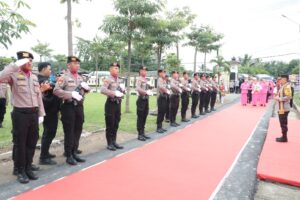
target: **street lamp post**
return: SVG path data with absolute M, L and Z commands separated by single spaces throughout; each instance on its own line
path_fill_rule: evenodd
M 297 25 L 299 28 L 299 34 L 300 32 L 300 23 L 296 22 L 295 20 L 291 19 L 290 18 L 283 14 L 281 15 L 284 19 L 285 18 L 291 22 L 295 24 L 297 24 Z M 298 86 L 300 92 L 300 60 L 299 63 L 299 67 L 298 82 Z M 299 91 L 299 95 L 300 97 L 300 93 Z

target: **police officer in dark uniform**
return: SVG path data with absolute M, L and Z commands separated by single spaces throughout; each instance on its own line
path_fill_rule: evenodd
M 166 95 L 167 100 L 167 104 L 165 118 L 165 122 L 169 123 L 170 121 L 170 95 Z M 168 90 L 169 88 L 170 90 L 170 78 L 166 73 L 165 78 Z
M 172 127 L 176 127 L 180 125 L 176 122 L 176 118 L 179 106 L 180 96 L 182 92 L 182 90 L 180 86 L 179 79 L 179 73 L 176 71 L 172 71 L 172 77 L 170 81 L 171 90 L 170 101 L 170 124 Z
M 53 94 L 64 100 L 61 106 L 61 120 L 63 125 L 64 135 L 64 146 L 65 150 L 66 162 L 70 165 L 77 165 L 77 162 L 85 162 L 85 159 L 81 158 L 77 153 L 80 137 L 82 132 L 83 126 L 84 121 L 83 98 L 86 93 L 90 91 L 90 89 L 86 82 L 84 82 L 82 77 L 78 73 L 80 66 L 80 59 L 74 56 L 68 56 L 67 61 L 68 71 L 64 75 L 57 79 Z
M 213 76 L 213 79 L 210 81 L 212 90 L 211 89 L 211 94 L 210 109 L 212 111 L 216 111 L 215 106 L 217 96 L 218 90 L 219 92 L 219 87 L 217 82 L 216 80 L 216 76 Z
M 51 159 L 57 156 L 49 153 L 49 149 L 52 142 L 56 134 L 58 123 L 58 116 L 60 108 L 61 103 L 61 99 L 54 95 L 53 94 L 53 90 L 55 86 L 56 80 L 50 79 L 51 71 L 51 64 L 47 62 L 41 62 L 38 66 L 38 72 L 39 70 L 38 79 L 41 87 L 41 91 L 43 95 L 43 101 L 46 115 L 44 119 L 43 126 L 44 130 L 42 136 L 41 144 L 40 165 L 54 165 L 57 163 Z
M 192 81 L 192 101 L 191 112 L 192 118 L 197 118 L 200 116 L 196 115 L 196 110 L 200 97 L 200 93 L 201 91 L 199 83 L 199 73 L 194 73 L 194 79 Z
M 39 128 L 38 124 L 42 122 L 45 115 L 44 106 L 43 107 L 42 96 L 37 77 L 32 72 L 32 61 L 34 57 L 30 52 L 21 51 L 17 53 L 18 61 L 7 66 L 4 70 L 0 72 L 0 82 L 7 82 L 10 84 L 12 93 L 12 100 L 13 110 L 11 115 L 12 117 L 12 121 L 13 131 L 12 129 L 14 143 L 13 152 L 13 158 L 15 167 L 18 181 L 21 183 L 27 183 L 31 180 L 35 180 L 39 178 L 32 170 L 32 163 L 39 134 L 38 135 Z
M 188 108 L 189 102 L 189 98 L 191 90 L 191 86 L 188 73 L 187 72 L 183 72 L 183 80 L 181 80 L 181 85 L 180 85 L 183 91 L 182 90 L 181 99 L 181 116 L 182 122 L 186 122 L 190 121 L 186 118 L 186 112 Z
M 172 94 L 168 88 L 167 83 L 165 77 L 165 71 L 160 69 L 158 72 L 159 77 L 157 81 L 158 95 L 159 95 L 157 101 L 158 110 L 157 117 L 157 132 L 159 133 L 163 133 L 167 130 L 162 127 L 162 124 L 165 117 L 166 113 L 167 106 L 169 106 L 167 102 L 168 95 Z
M 146 77 L 147 73 L 147 69 L 144 65 L 139 68 L 139 75 L 141 75 L 137 78 L 136 85 L 136 89 L 138 96 L 138 98 L 136 102 L 137 108 L 137 126 L 138 136 L 138 140 L 142 141 L 146 141 L 146 140 L 151 138 L 145 134 L 145 125 L 149 110 L 149 96 L 153 95 L 151 88 Z
M 206 85 L 206 76 L 205 74 L 201 74 L 200 77 L 199 83 L 201 91 L 200 93 L 199 104 L 199 109 L 200 115 L 204 115 L 207 113 L 203 111 L 205 110 L 204 109 L 207 103 L 207 97 L 209 90 L 207 86 Z
M 211 99 L 211 95 L 212 89 L 210 81 L 210 77 L 211 78 L 209 74 L 207 75 L 206 76 L 205 85 L 208 89 L 206 93 L 205 94 L 205 111 L 206 113 L 210 113 L 211 111 L 209 110 L 209 106 Z
M 121 105 L 122 97 L 124 96 L 125 92 L 125 88 L 120 86 L 120 82 L 119 73 L 120 65 L 117 63 L 113 63 L 109 65 L 110 76 L 104 80 L 104 84 L 101 88 L 101 93 L 107 96 L 107 99 L 105 105 L 105 115 L 106 129 L 107 149 L 112 151 L 116 151 L 116 149 L 123 149 L 124 147 L 116 143 L 117 136 L 117 132 L 119 127 L 119 123 L 121 119 Z

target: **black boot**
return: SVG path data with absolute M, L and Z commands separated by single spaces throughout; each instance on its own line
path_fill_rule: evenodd
M 123 149 L 124 147 L 120 145 L 115 142 L 114 141 L 113 146 L 117 149 Z
M 67 156 L 66 160 L 66 164 L 67 163 L 70 165 L 77 165 L 77 161 L 74 159 L 72 155 L 71 156 Z
M 25 171 L 25 172 L 27 176 L 30 180 L 37 180 L 38 178 L 38 176 L 32 171 L 31 166 L 31 165 L 27 167 Z
M 151 139 L 151 137 L 147 136 L 143 130 L 142 133 L 142 134 L 145 139 Z
M 56 165 L 57 163 L 53 160 L 50 158 L 40 158 L 39 163 L 41 165 Z
M 165 132 L 162 128 L 157 128 L 156 132 L 161 134 Z
M 138 136 L 138 140 L 142 141 L 146 141 L 146 138 L 144 136 L 139 134 Z
M 276 138 L 276 142 L 288 142 L 287 135 L 288 134 L 282 134 L 282 137 Z
M 111 151 L 116 151 L 116 149 L 113 144 L 111 136 L 107 136 L 107 149 Z
M 32 163 L 30 167 L 32 171 L 39 171 L 41 169 L 39 167 L 33 164 Z
M 73 157 L 77 162 L 85 162 L 86 160 L 80 157 L 75 153 L 74 152 Z
M 20 183 L 25 184 L 29 182 L 29 179 L 25 172 L 26 171 L 22 168 L 23 169 L 18 169 L 17 175 L 17 179 Z

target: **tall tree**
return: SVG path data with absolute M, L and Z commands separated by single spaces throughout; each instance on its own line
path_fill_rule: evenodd
M 72 3 L 79 3 L 79 0 L 62 0 L 60 1 L 62 4 L 67 3 L 67 14 L 66 18 L 67 20 L 67 24 L 68 34 L 67 32 L 68 40 L 68 54 L 69 56 L 73 55 L 73 30 L 72 13 Z M 75 23 L 79 24 L 78 20 L 76 20 Z
M 130 111 L 129 105 L 130 97 L 130 82 L 131 60 L 131 54 L 132 42 L 135 38 L 139 36 L 140 31 L 147 28 L 151 24 L 152 20 L 152 15 L 156 13 L 160 10 L 163 5 L 161 1 L 157 0 L 156 1 L 146 0 L 114 0 L 114 7 L 118 14 L 113 16 L 111 15 L 106 17 L 103 24 L 100 28 L 105 32 L 111 35 L 116 35 L 121 40 L 127 42 L 128 58 L 128 64 L 127 77 L 126 75 L 127 81 L 126 108 L 126 112 Z
M 32 50 L 33 51 L 38 54 L 39 54 L 40 58 L 40 62 L 41 62 L 43 57 L 45 58 L 49 58 L 51 55 L 51 53 L 53 50 L 49 48 L 49 44 L 47 43 L 42 43 L 38 41 L 38 44 L 36 45 L 31 48 Z
M 22 0 L 18 0 L 14 1 L 11 1 L 15 3 L 13 4 L 15 5 L 11 6 L 7 3 L 3 1 L 0 1 L 0 47 L 3 46 L 8 49 L 8 45 L 12 45 L 12 39 L 16 39 L 21 38 L 22 33 L 28 33 L 30 27 L 34 27 L 35 25 L 34 23 L 25 18 L 19 13 L 18 12 L 19 9 L 24 8 L 30 9 L 29 5 L 27 4 Z
M 230 74 L 230 62 L 226 61 L 225 60 L 222 56 L 217 56 L 216 58 L 211 60 L 210 62 L 214 64 L 215 64 L 213 68 L 214 73 L 217 73 L 218 75 L 218 84 L 220 81 L 220 77 L 223 71 L 224 72 L 229 72 Z
M 185 37 L 185 34 L 182 33 L 184 29 L 188 27 L 193 21 L 195 19 L 196 15 L 192 13 L 189 7 L 183 7 L 182 9 L 176 8 L 171 12 L 169 12 L 167 13 L 167 17 L 169 20 L 170 18 L 173 23 L 171 24 L 174 28 L 176 32 L 176 43 L 175 41 L 176 48 L 176 52 L 177 58 L 179 61 L 179 44 L 181 40 Z

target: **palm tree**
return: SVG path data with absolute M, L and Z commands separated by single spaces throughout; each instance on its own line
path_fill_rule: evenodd
M 222 56 L 217 56 L 216 59 L 212 59 L 210 62 L 215 64 L 214 68 L 214 72 L 218 74 L 218 82 L 219 84 L 221 74 L 223 73 L 221 72 L 229 72 L 230 74 L 230 62 L 226 61 L 225 60 Z

